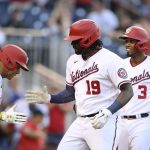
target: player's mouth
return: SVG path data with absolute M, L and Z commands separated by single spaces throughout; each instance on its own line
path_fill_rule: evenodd
M 129 53 L 130 49 L 129 48 L 126 49 Z
M 127 52 L 131 51 L 132 48 L 128 46 L 129 47 L 126 47 Z

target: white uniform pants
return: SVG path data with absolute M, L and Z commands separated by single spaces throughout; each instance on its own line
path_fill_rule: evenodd
M 119 137 L 121 129 L 120 124 L 120 117 L 119 119 L 116 115 L 109 119 L 109 120 L 106 124 L 102 129 L 94 129 L 91 124 L 90 119 L 86 117 L 87 118 L 77 117 L 77 118 L 72 124 L 64 136 L 59 145 L 57 150 L 99 150 L 116 150 L 117 144 L 118 146 Z
M 118 148 L 118 150 L 150 150 L 150 117 L 144 117 L 146 118 L 134 119 L 130 120 L 124 119 L 122 119 L 122 129 L 120 138 Z

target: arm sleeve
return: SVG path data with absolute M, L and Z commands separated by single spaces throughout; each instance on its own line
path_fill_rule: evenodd
M 115 62 L 113 61 L 109 64 L 108 68 L 107 72 L 108 71 L 109 78 L 110 78 L 114 85 L 120 89 L 120 86 L 125 83 L 131 83 L 127 72 L 126 66 L 124 62 L 121 58 L 117 58 Z
M 67 103 L 75 100 L 75 91 L 73 86 L 66 85 L 66 89 L 59 93 L 55 95 L 51 95 L 51 99 L 50 102 L 52 103 L 56 103 L 60 104 L 63 103 Z
M 67 62 L 66 67 L 66 84 L 70 86 L 73 86 L 71 75 L 71 71 L 72 73 L 71 68 L 73 68 L 72 63 L 72 61 L 73 57 L 70 57 Z

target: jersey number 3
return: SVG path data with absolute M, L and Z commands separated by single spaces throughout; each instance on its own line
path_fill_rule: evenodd
M 138 95 L 138 99 L 146 99 L 147 93 L 147 87 L 144 85 L 139 85 L 138 88 L 140 91 L 140 95 Z
M 96 95 L 100 94 L 100 85 L 99 81 L 96 80 L 92 81 L 86 80 L 87 87 L 87 91 L 86 94 L 89 95 Z

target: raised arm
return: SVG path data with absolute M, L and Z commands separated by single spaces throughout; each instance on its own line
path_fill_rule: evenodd
M 74 93 L 75 91 L 73 86 L 66 85 L 66 86 L 65 90 L 62 91 L 57 94 L 53 95 L 49 94 L 47 90 L 47 89 L 46 85 L 43 89 L 36 91 L 27 91 L 25 96 L 28 102 L 31 103 L 58 103 L 58 104 L 70 102 L 75 100 L 75 95 Z

